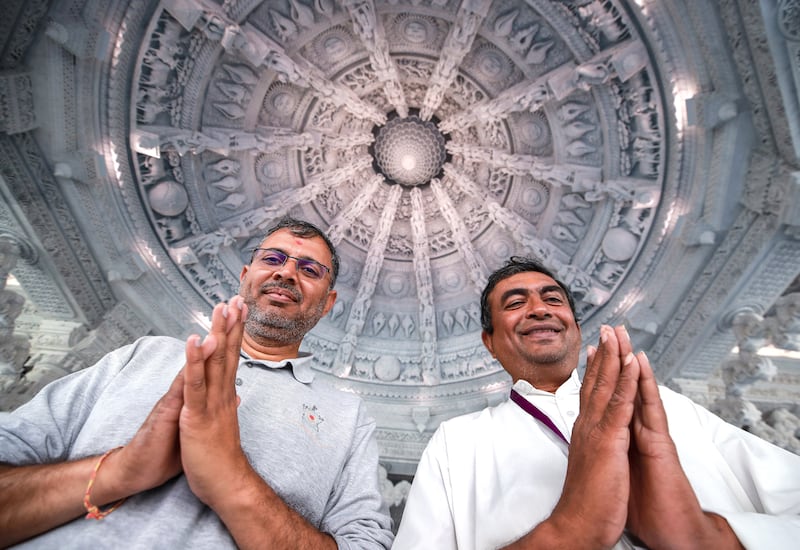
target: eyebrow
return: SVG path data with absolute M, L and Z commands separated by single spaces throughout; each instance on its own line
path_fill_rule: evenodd
M 548 293 L 556 292 L 564 298 L 566 298 L 566 293 L 559 285 L 547 285 L 537 289 L 531 289 L 524 287 L 513 288 L 506 291 L 501 295 L 500 300 L 501 304 L 511 297 L 517 295 L 527 297 L 531 292 L 536 292 L 540 295 L 550 294 Z
M 281 248 L 273 246 L 269 246 L 265 247 L 260 247 L 265 249 L 278 251 L 290 257 L 313 261 L 318 263 L 323 266 L 327 267 L 323 262 L 312 257 L 307 255 L 298 256 L 294 256 L 290 255 L 287 251 Z

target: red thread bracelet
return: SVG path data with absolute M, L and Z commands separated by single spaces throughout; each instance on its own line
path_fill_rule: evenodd
M 122 449 L 122 446 L 108 450 L 101 456 L 95 465 L 92 472 L 84 495 L 83 502 L 84 506 L 87 511 L 85 518 L 99 520 L 107 516 L 119 507 L 126 499 L 125 497 L 115 502 L 107 510 L 100 510 L 97 505 L 92 504 L 90 499 L 91 495 L 91 491 L 95 481 L 98 472 L 101 466 L 107 457 L 114 452 Z

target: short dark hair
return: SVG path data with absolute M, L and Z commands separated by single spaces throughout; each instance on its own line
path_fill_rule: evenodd
M 489 334 L 493 334 L 493 326 L 491 316 L 491 311 L 488 302 L 489 295 L 499 282 L 507 278 L 520 273 L 529 272 L 536 272 L 541 273 L 553 279 L 556 283 L 565 293 L 574 318 L 578 321 L 575 305 L 574 298 L 568 287 L 556 277 L 554 273 L 537 260 L 531 258 L 516 256 L 512 256 L 504 265 L 493 272 L 489 277 L 480 298 L 481 316 L 481 325 L 483 330 Z
M 332 259 L 330 283 L 329 287 L 333 289 L 339 272 L 340 262 L 338 254 L 333 244 L 329 238 L 322 230 L 312 223 L 302 220 L 290 217 L 284 217 L 268 229 L 261 239 L 261 242 L 274 233 L 283 229 L 288 229 L 295 236 L 306 239 L 319 237 L 324 241 L 330 252 Z

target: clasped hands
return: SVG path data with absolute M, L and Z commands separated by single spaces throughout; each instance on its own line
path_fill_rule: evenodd
M 667 417 L 651 365 L 643 352 L 635 354 L 625 327 L 602 326 L 598 347 L 587 349 L 587 365 L 580 396 L 580 414 L 573 427 L 564 489 L 550 519 L 574 532 L 582 532 L 584 546 L 588 548 L 612 547 L 626 529 L 650 548 L 742 548 L 724 518 L 702 510 L 679 461 L 676 447 L 668 431 Z
M 204 339 L 195 334 L 186 340 L 186 362 L 166 393 L 155 405 L 131 441 L 120 451 L 110 456 L 99 478 L 111 493 L 130 495 L 159 486 L 181 472 L 185 474 L 192 491 L 202 501 L 215 509 L 215 498 L 223 496 L 234 488 L 231 484 L 242 478 L 242 472 L 252 471 L 241 447 L 237 411 L 239 399 L 234 388 L 247 309 L 240 296 L 235 296 L 226 304 L 219 304 L 213 309 L 211 330 Z

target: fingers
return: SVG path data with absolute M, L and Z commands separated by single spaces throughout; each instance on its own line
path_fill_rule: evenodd
M 199 336 L 193 335 L 188 338 L 186 344 L 186 363 L 184 377 L 184 398 L 187 406 L 199 411 L 205 409 L 210 399 L 225 395 L 234 395 L 233 387 L 239 359 L 241 342 L 244 330 L 244 317 L 247 309 L 240 296 L 234 296 L 228 304 L 222 303 L 217 305 L 212 312 L 210 332 L 202 341 Z
M 587 365 L 588 365 L 593 361 L 596 354 L 597 349 L 595 346 L 589 345 L 588 344 L 586 353 L 587 361 Z
M 628 362 L 632 360 L 632 358 L 628 356 L 632 355 L 632 346 L 630 338 L 623 324 L 613 328 L 614 332 L 619 344 L 619 353 L 624 362 Z
M 581 396 L 582 400 L 587 399 L 596 386 L 598 377 L 601 369 L 600 366 L 603 359 L 608 353 L 608 346 L 607 342 L 608 336 L 608 332 L 605 326 L 601 326 L 598 348 L 593 348 L 590 358 L 587 352 L 587 367 L 584 374 L 583 383 L 581 391 Z
M 640 373 L 638 364 L 633 353 L 629 351 L 620 358 L 621 363 L 620 373 L 613 393 L 609 401 L 606 417 L 615 425 L 630 425 L 634 412 L 635 405 L 634 405 L 637 394 L 637 386 Z
M 205 361 L 205 377 L 207 385 L 209 389 L 218 387 L 224 378 L 228 343 L 227 342 L 229 331 L 228 332 L 229 323 L 235 323 L 235 316 L 231 314 L 231 308 L 225 303 L 221 303 L 216 305 L 212 313 L 212 323 L 209 336 L 213 335 L 216 339 L 217 343 L 216 347 L 210 357 Z
M 215 392 L 217 396 L 227 394 L 234 385 L 240 356 L 242 338 L 244 330 L 244 306 L 243 299 L 237 295 L 232 298 L 228 303 L 218 305 L 212 315 L 212 332 L 218 340 L 217 348 L 211 358 L 206 361 L 206 378 L 210 392 Z
M 125 487 L 125 495 L 134 494 L 160 485 L 181 471 L 180 457 L 178 447 L 178 431 L 179 419 L 184 402 L 183 398 L 185 373 L 182 369 L 173 380 L 168 390 L 154 406 L 143 423 L 126 446 L 109 461 L 109 465 L 116 464 L 121 468 L 121 486 Z
M 600 327 L 600 340 L 592 361 L 587 367 L 581 392 L 583 397 L 590 403 L 596 403 L 598 411 L 602 411 L 605 407 L 613 392 L 620 372 L 619 351 L 619 343 L 615 332 L 611 327 L 604 325 Z
M 608 326 L 601 326 L 598 346 L 587 349 L 587 367 L 581 391 L 581 410 L 572 430 L 567 469 L 562 495 L 553 514 L 574 523 L 576 517 L 587 520 L 586 533 L 594 540 L 591 547 L 610 547 L 618 539 L 624 527 L 628 510 L 628 499 L 630 488 L 630 471 L 628 457 L 630 442 L 630 421 L 632 416 L 638 370 L 631 368 L 630 343 L 625 333 Z
M 632 344 L 623 326 L 614 328 L 605 325 L 600 328 L 600 340 L 597 348 L 587 349 L 587 367 L 581 391 L 581 413 L 593 418 L 598 422 L 608 422 L 616 427 L 627 426 L 630 422 L 633 412 L 633 401 L 636 395 L 639 372 L 639 366 L 632 352 Z
M 197 335 L 193 335 L 188 338 L 185 346 L 186 362 L 183 371 L 183 397 L 186 404 L 191 407 L 201 406 L 205 402 L 206 388 L 205 360 L 216 350 L 216 338 L 210 334 L 203 340 Z
M 667 433 L 668 427 L 666 413 L 660 395 L 656 379 L 648 358 L 644 352 L 639 352 L 636 357 L 640 370 L 636 411 L 637 422 L 649 429 L 662 433 Z
M 148 415 L 139 431 L 149 433 L 153 431 L 153 426 L 159 423 L 173 423 L 177 428 L 177 423 L 181 408 L 183 404 L 184 372 L 182 368 L 173 380 L 167 391 L 156 403 Z M 138 431 L 134 438 L 140 437 Z
M 242 339 L 244 332 L 244 321 L 246 318 L 246 307 L 242 297 L 237 295 L 230 300 L 226 311 L 226 328 L 227 332 L 225 344 L 225 367 L 223 381 L 230 384 L 234 383 L 240 355 Z
M 621 367 L 617 385 L 612 400 L 612 404 L 618 403 L 622 406 L 628 408 L 636 398 L 637 390 L 640 374 L 639 364 L 634 355 L 632 349 L 632 345 L 628 333 L 624 326 L 616 326 L 613 330 L 618 342 Z

